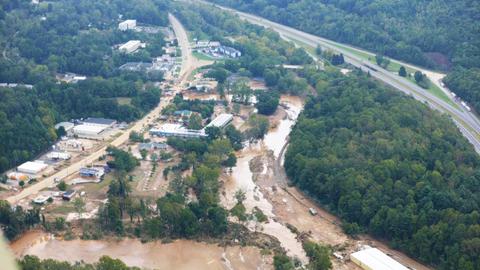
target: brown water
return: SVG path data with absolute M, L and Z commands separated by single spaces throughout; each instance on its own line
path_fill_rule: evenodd
M 229 247 L 225 248 L 214 244 L 201 243 L 187 240 L 180 240 L 164 244 L 158 241 L 143 244 L 138 239 L 106 240 L 76 240 L 70 241 L 58 240 L 48 234 L 34 232 L 26 234 L 10 246 L 17 257 L 29 254 L 38 256 L 43 259 L 50 258 L 58 260 L 73 262 L 82 260 L 89 263 L 95 262 L 104 255 L 120 259 L 130 266 L 152 269 L 193 269 L 197 270 L 224 269 L 272 269 L 272 265 L 265 263 L 266 259 L 261 255 L 259 249 L 252 247 Z
M 268 218 L 269 223 L 261 224 L 256 224 L 251 222 L 246 226 L 253 231 L 261 231 L 278 239 L 288 255 L 297 257 L 304 263 L 308 262 L 304 251 L 301 242 L 296 239 L 296 235 L 289 230 L 284 224 L 277 222 L 271 202 L 267 200 L 262 192 L 253 179 L 253 175 L 250 169 L 249 164 L 252 159 L 268 150 L 272 150 L 277 159 L 287 139 L 289 134 L 302 108 L 301 100 L 297 98 L 282 96 L 281 102 L 287 106 L 287 117 L 281 120 L 275 129 L 268 132 L 263 141 L 256 144 L 250 145 L 241 151 L 237 160 L 237 165 L 232 170 L 231 178 L 225 184 L 225 195 L 222 199 L 222 203 L 229 209 L 237 203 L 234 195 L 237 190 L 241 190 L 245 192 L 246 198 L 244 202 L 247 212 L 251 212 L 254 207 L 258 207 Z

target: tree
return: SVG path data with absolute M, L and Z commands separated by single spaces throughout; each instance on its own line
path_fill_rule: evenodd
M 417 70 L 414 74 L 414 78 L 417 83 L 419 83 L 423 81 L 424 80 L 424 76 L 422 72 L 418 71 Z
M 142 160 L 146 160 L 146 158 L 148 154 L 148 150 L 144 149 L 141 149 L 140 152 L 140 154 L 142 158 Z
M 399 69 L 399 73 L 398 71 L 399 76 L 403 77 L 407 77 L 407 72 L 404 66 L 401 66 Z
M 220 137 L 222 132 L 220 128 L 214 126 L 210 126 L 206 128 L 205 131 L 207 135 L 209 140 L 212 141 Z
M 190 117 L 188 124 L 188 127 L 189 129 L 198 130 L 202 129 L 202 118 L 197 113 L 193 113 Z
M 291 270 L 295 269 L 294 265 L 292 261 L 287 255 L 281 254 L 276 254 L 274 257 L 274 269 L 277 270 Z
M 318 44 L 315 50 L 315 52 L 317 56 L 321 56 L 322 54 L 322 47 L 319 45 Z
M 57 188 L 61 191 L 65 191 L 67 190 L 68 186 L 64 180 L 62 180 L 57 184 Z
M 255 92 L 255 94 L 257 98 L 257 102 L 255 106 L 260 114 L 267 115 L 269 115 L 274 114 L 279 104 L 280 96 L 277 91 L 263 91 L 259 90 Z
M 85 211 L 85 207 L 86 207 L 85 201 L 82 198 L 78 197 L 73 201 L 73 203 L 74 207 L 79 216 L 79 219 L 82 219 L 82 215 Z
M 250 128 L 246 130 L 245 135 L 245 137 L 251 140 L 253 140 L 262 139 L 267 132 L 268 132 L 269 124 L 268 118 L 264 116 L 256 114 L 254 114 L 249 118 L 248 123 L 250 127 Z
M 307 241 L 303 243 L 303 247 L 307 255 L 310 259 L 310 262 L 307 269 L 322 270 L 328 270 L 332 268 L 332 264 L 330 260 L 330 251 L 327 247 L 323 246 L 320 245 L 310 241 Z

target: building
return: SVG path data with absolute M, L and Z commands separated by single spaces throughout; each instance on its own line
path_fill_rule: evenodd
M 219 46 L 215 51 L 218 53 L 228 56 L 232 58 L 237 58 L 241 56 L 242 55 L 241 52 L 233 48 L 225 46 Z
M 58 128 L 63 127 L 67 134 L 67 135 L 72 133 L 74 126 L 74 124 L 70 122 L 61 122 L 55 125 L 55 129 L 60 129 Z
M 118 25 L 118 29 L 122 31 L 132 30 L 136 28 L 136 20 L 130 19 L 119 23 Z
M 363 269 L 368 270 L 408 270 L 408 268 L 404 266 L 395 260 L 376 248 L 368 247 L 370 246 L 365 246 L 365 249 L 354 253 L 349 256 L 352 261 Z
M 156 150 L 166 150 L 168 146 L 164 143 L 159 143 L 154 142 L 150 143 L 140 143 L 139 145 L 139 149 L 140 151 L 143 150 L 151 151 Z
M 194 46 L 194 48 L 198 49 L 207 48 L 216 48 L 221 46 L 220 42 L 216 41 L 197 41 Z
M 131 40 L 127 42 L 119 47 L 119 51 L 126 53 L 132 53 L 136 51 L 142 44 L 140 40 Z
M 68 201 L 70 200 L 75 196 L 76 192 L 75 190 L 68 190 L 70 191 L 65 191 L 62 195 L 63 200 L 67 200 Z
M 74 126 L 73 133 L 79 137 L 84 138 L 93 138 L 93 139 L 101 137 L 101 133 L 106 129 L 106 126 L 102 126 L 92 125 L 83 124 L 81 125 Z
M 204 130 L 193 130 L 184 128 L 183 126 L 179 124 L 174 124 L 168 123 L 163 125 L 158 129 L 151 129 L 149 134 L 162 137 L 170 137 L 174 136 L 176 137 L 193 138 L 197 138 L 206 137 L 207 136 Z
M 179 110 L 174 112 L 174 115 L 180 117 L 185 117 L 189 118 L 193 113 L 192 111 L 186 110 Z
M 104 128 L 112 127 L 116 124 L 116 120 L 111 119 L 99 118 L 88 118 L 83 121 L 84 126 L 85 125 L 92 126 L 97 126 L 106 127 Z
M 222 128 L 228 125 L 233 119 L 233 115 L 224 113 L 225 114 L 221 114 L 211 121 L 205 128 L 212 126 L 220 128 Z
M 8 179 L 13 180 L 22 181 L 26 181 L 30 180 L 30 177 L 27 175 L 23 173 L 15 172 L 11 172 L 7 175 Z
M 30 161 L 28 162 L 21 164 L 23 165 L 18 166 L 17 170 L 20 172 L 32 175 L 35 175 L 41 172 L 47 168 L 49 166 L 48 165 L 41 161 Z
M 85 177 L 95 177 L 99 178 L 103 176 L 104 174 L 104 170 L 102 170 L 94 168 L 81 168 L 79 172 L 80 176 Z
M 70 154 L 65 152 L 60 152 L 54 151 L 47 154 L 47 158 L 53 160 L 68 160 L 72 157 L 71 156 Z
M 152 63 L 140 62 L 128 62 L 118 68 L 123 71 L 142 72 L 147 72 L 153 68 L 153 64 Z
M 38 204 L 44 204 L 52 197 L 48 196 L 41 195 L 37 197 L 33 200 L 33 203 Z

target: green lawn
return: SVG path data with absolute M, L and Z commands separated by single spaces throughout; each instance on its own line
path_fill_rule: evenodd
M 218 60 L 218 59 L 207 55 L 199 52 L 194 51 L 193 53 L 192 51 L 192 55 L 196 58 L 200 60 L 210 61 L 214 61 Z

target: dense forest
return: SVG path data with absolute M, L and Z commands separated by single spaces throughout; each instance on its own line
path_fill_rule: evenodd
M 343 218 L 345 230 L 350 233 L 368 232 L 380 238 L 388 239 L 392 245 L 423 261 L 437 266 L 441 269 L 480 269 L 479 251 L 480 247 L 480 160 L 473 149 L 447 117 L 436 113 L 417 101 L 373 82 L 365 75 L 353 74 L 346 77 L 329 78 L 324 76 L 317 79 L 307 75 L 311 81 L 317 80 L 318 96 L 309 99 L 291 134 L 291 139 L 285 160 L 286 171 L 292 181 L 329 209 Z
M 105 117 L 123 121 L 132 121 L 139 118 L 159 103 L 160 90 L 150 85 L 150 77 L 136 73 L 120 73 L 117 68 L 124 63 L 131 61 L 147 61 L 162 54 L 164 42 L 162 33 L 150 34 L 132 31 L 121 32 L 117 30 L 120 14 L 128 18 L 136 18 L 140 23 L 164 26 L 168 23 L 165 4 L 162 0 L 154 1 L 117 1 L 105 2 L 92 0 L 43 2 L 37 5 L 18 0 L 1 2 L 2 10 L 0 14 L 0 83 L 11 83 L 30 84 L 34 87 L 0 88 L 0 141 L 0 173 L 34 157 L 43 151 L 58 138 L 53 126 L 58 122 L 83 117 Z M 146 49 L 131 55 L 122 54 L 111 48 L 115 45 L 131 39 L 139 39 L 150 44 Z M 87 80 L 76 83 L 59 83 L 56 79 L 56 74 L 71 72 L 88 76 Z
M 442 0 L 432 1 L 427 0 L 411 1 L 367 1 L 349 0 L 343 1 L 321 0 L 275 0 L 271 1 L 249 0 L 209 0 L 212 2 L 232 7 L 259 15 L 280 23 L 331 39 L 340 42 L 349 44 L 397 59 L 418 65 L 451 71 L 445 82 L 451 90 L 473 105 L 476 110 L 480 111 L 479 89 L 469 86 L 480 84 L 480 38 L 478 25 L 480 10 L 480 2 L 471 0 L 451 1 Z

